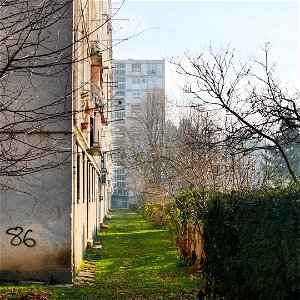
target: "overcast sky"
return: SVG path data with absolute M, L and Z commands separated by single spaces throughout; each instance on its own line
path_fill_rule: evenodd
M 271 54 L 272 61 L 277 62 L 278 72 L 283 82 L 289 82 L 299 87 L 299 1 L 293 1 L 173 1 L 158 1 L 126 0 L 115 19 L 130 19 L 128 20 L 114 20 L 114 42 L 145 30 L 145 32 L 114 47 L 114 58 L 119 59 L 167 59 L 181 54 L 186 51 L 192 54 L 207 49 L 210 43 L 216 48 L 229 44 L 236 49 L 237 55 L 242 58 L 252 54 L 260 58 L 263 54 L 261 49 L 266 41 L 272 43 Z M 168 94 L 173 89 L 176 78 L 167 63 L 166 76 L 166 89 Z M 121 0 L 113 3 L 113 9 L 121 5 Z

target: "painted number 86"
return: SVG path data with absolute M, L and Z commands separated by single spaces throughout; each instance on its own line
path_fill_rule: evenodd
M 9 235 L 12 235 L 13 237 L 10 243 L 14 246 L 17 246 L 23 243 L 28 247 L 33 247 L 36 245 L 36 241 L 34 239 L 27 237 L 28 233 L 32 232 L 32 230 L 27 230 L 22 237 L 23 230 L 24 232 L 23 228 L 18 226 L 19 227 L 10 228 L 5 232 Z

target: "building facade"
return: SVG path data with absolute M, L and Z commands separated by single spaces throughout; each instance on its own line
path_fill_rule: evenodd
M 41 280 L 72 283 L 87 247 L 92 245 L 94 238 L 110 207 L 112 190 L 111 181 L 111 146 L 112 54 L 111 0 L 42 1 L 32 0 L 27 9 L 21 2 L 15 5 L 13 10 L 4 10 L 0 13 L 10 21 L 6 28 L 11 28 L 11 41 L 18 40 L 22 45 L 22 51 L 6 40 L 8 52 L 6 57 L 15 55 L 15 59 L 8 62 L 0 55 L 1 70 L 8 71 L 1 74 L 1 107 L 5 108 L 0 113 L 1 163 L 0 167 L 1 231 L 1 256 L 0 267 L 1 281 L 20 280 Z M 29 26 L 32 19 L 36 26 Z
M 113 155 L 113 184 L 112 207 L 128 207 L 129 201 L 134 201 L 135 195 L 134 189 L 130 181 L 130 177 L 126 166 L 123 159 L 124 155 L 123 149 L 126 141 L 126 132 L 132 124 L 132 117 L 137 111 L 141 103 L 153 89 L 161 89 L 164 94 L 165 86 L 165 64 L 164 60 L 136 60 L 132 59 L 122 60 L 115 59 L 113 73 L 114 78 L 115 92 L 114 98 L 120 103 L 117 108 L 113 109 L 112 123 L 113 137 L 112 143 Z

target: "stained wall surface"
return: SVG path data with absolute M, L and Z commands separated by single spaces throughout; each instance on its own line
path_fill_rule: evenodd
M 1 244 L 0 265 L 1 275 L 0 280 L 22 280 L 37 279 L 51 281 L 51 280 L 68 281 L 72 280 L 71 255 L 71 224 L 72 182 L 71 159 L 67 158 L 64 164 L 52 169 L 45 170 L 22 178 L 24 183 L 18 181 L 18 190 L 9 189 L 1 192 Z
M 1 52 L 0 69 L 5 71 L 1 73 L 0 88 L 0 138 L 1 142 L 0 185 L 1 224 L 0 241 L 1 249 L 0 280 L 21 280 L 25 279 L 61 281 L 72 281 L 72 87 L 73 1 L 56 0 L 44 1 L 32 0 L 25 6 L 21 0 L 1 11 L 1 17 L 6 17 L 2 28 L 8 27 L 5 33 L 9 35 L 4 48 L 1 40 L 0 48 Z M 13 58 L 9 62 L 8 57 Z

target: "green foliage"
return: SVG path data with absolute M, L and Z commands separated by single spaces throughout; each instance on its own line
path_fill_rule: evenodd
M 300 299 L 300 187 L 296 185 L 285 188 L 278 188 L 254 191 L 246 191 L 230 193 L 219 193 L 215 191 L 208 191 L 191 189 L 182 192 L 173 202 L 169 203 L 166 209 L 166 215 L 169 228 L 182 257 L 192 260 L 191 253 L 187 252 L 189 242 L 188 227 L 190 223 L 202 228 L 203 232 L 202 239 L 204 254 L 200 263 L 206 284 L 206 296 L 210 299 L 269 299 Z
M 188 244 L 187 240 L 192 238 L 189 233 L 189 226 L 192 225 L 198 226 L 199 228 L 203 228 L 203 220 L 206 210 L 206 202 L 218 192 L 212 189 L 211 190 L 197 189 L 192 188 L 192 189 L 183 190 L 175 199 L 175 200 L 167 204 L 166 210 L 167 226 L 172 235 L 173 239 L 179 250 L 179 254 L 181 258 L 195 260 L 188 252 Z
M 143 217 L 144 217 L 152 223 L 155 227 L 155 228 L 162 229 L 166 228 L 167 220 L 166 221 L 165 210 L 165 205 L 160 203 L 152 203 L 143 207 L 140 211 Z
M 36 286 L 31 286 L 33 285 L 29 286 L 21 287 L 10 289 L 12 288 L 4 287 L 0 290 L 0 299 L 7 300 L 49 300 L 55 298 L 56 296 L 54 292 L 42 287 Z
M 149 213 L 146 209 L 146 205 L 142 205 L 144 206 L 140 206 L 137 211 L 140 216 L 144 219 L 148 219 Z
M 215 197 L 208 202 L 207 209 L 204 220 L 204 232 L 203 237 L 205 257 L 202 263 L 203 269 L 207 282 L 207 292 L 212 296 L 218 295 L 230 299 L 300 299 L 300 189 L 296 187 L 273 189 L 228 195 L 220 195 Z
M 188 231 L 188 224 L 197 224 L 201 220 L 200 216 L 201 208 L 203 203 L 201 194 L 198 190 L 194 189 L 189 189 L 182 192 L 174 201 L 170 202 L 166 208 L 166 218 L 168 222 L 168 228 L 172 235 L 174 242 L 179 250 L 179 254 L 181 258 L 188 258 L 187 247 L 186 239 Z
M 152 224 L 145 220 L 138 214 L 121 209 L 108 220 L 109 231 L 100 231 L 95 243 L 103 244 L 103 249 L 91 249 L 86 252 L 85 263 L 93 265 L 95 274 L 94 279 L 95 283 L 91 285 L 84 285 L 80 287 L 60 287 L 48 286 L 40 287 L 32 286 L 24 291 L 22 287 L 0 287 L 0 299 L 16 299 L 79 300 L 111 300 L 125 300 L 129 299 L 144 300 L 196 300 L 198 291 L 204 286 L 200 279 L 201 275 L 193 270 L 188 266 L 178 266 L 178 260 L 176 256 L 176 248 L 172 243 L 168 231 L 155 229 Z M 34 294 L 35 298 L 27 297 Z M 23 296 L 28 298 L 21 298 L 17 296 Z
M 129 203 L 129 209 L 134 212 L 137 212 L 138 211 L 138 207 L 137 203 Z
M 189 275 L 199 276 L 186 267 L 177 267 L 176 250 L 171 241 L 168 231 L 164 230 L 156 229 L 147 221 L 137 214 L 124 211 L 113 216 L 112 220 L 109 221 L 109 229 L 108 234 L 103 234 L 100 239 L 103 246 L 102 255 L 102 259 L 97 263 L 98 271 L 96 281 L 100 286 L 104 286 L 106 290 L 107 296 L 101 299 L 188 299 L 193 294 L 197 293 L 199 281 L 194 278 L 190 279 Z

